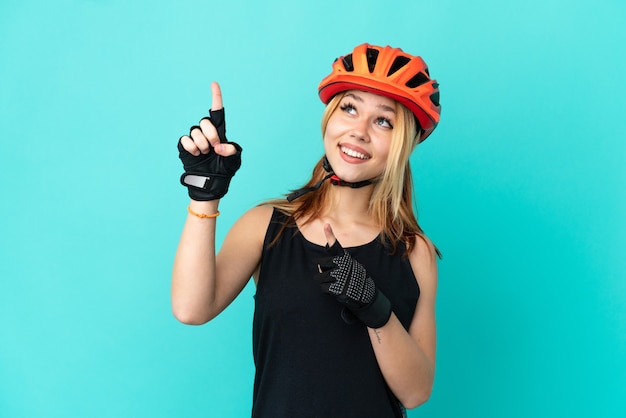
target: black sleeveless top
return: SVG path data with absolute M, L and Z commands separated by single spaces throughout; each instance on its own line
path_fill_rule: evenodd
M 275 209 L 266 235 L 255 299 L 253 330 L 253 352 L 256 368 L 252 416 L 260 418 L 347 418 L 351 417 L 366 418 L 403 417 L 404 410 L 387 386 L 377 363 L 365 325 L 358 321 L 346 322 L 341 316 L 342 306 L 333 296 L 322 293 L 314 278 L 317 266 L 314 260 L 326 256 L 324 247 L 307 241 L 294 223 L 285 229 L 277 243 L 270 247 L 282 224 L 289 218 Z M 377 239 L 367 244 L 346 249 L 363 265 L 378 287 L 391 301 L 393 310 L 406 330 L 410 327 L 419 294 L 419 288 L 405 252 L 405 243 L 399 243 L 395 254 Z

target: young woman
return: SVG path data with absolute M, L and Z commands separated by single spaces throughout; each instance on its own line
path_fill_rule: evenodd
M 401 49 L 363 44 L 334 62 L 331 73 L 319 85 L 320 98 L 327 104 L 322 120 L 324 155 L 315 167 L 309 183 L 287 196 L 250 209 L 235 223 L 215 255 L 215 228 L 219 202 L 240 164 L 241 146 L 226 140 L 221 94 L 218 84 L 212 84 L 213 101 L 211 113 L 178 142 L 185 171 L 180 182 L 188 187 L 191 200 L 173 268 L 172 301 L 174 316 L 186 324 L 205 324 L 225 309 L 253 276 L 256 288 L 252 346 L 256 368 L 252 416 L 257 417 L 400 417 L 429 398 L 433 384 L 435 365 L 435 298 L 437 282 L 436 249 L 420 229 L 413 210 L 412 185 L 409 157 L 416 145 L 430 135 L 440 119 L 439 89 L 421 58 L 404 53 Z

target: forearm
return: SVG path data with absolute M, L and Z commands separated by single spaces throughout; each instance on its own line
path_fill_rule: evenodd
M 403 327 L 396 316 L 393 314 L 385 326 L 376 329 L 368 328 L 370 338 L 379 366 L 388 385 L 399 400 L 408 408 L 414 408 L 427 401 L 430 396 L 434 380 L 434 361 L 428 358 L 424 351 Z
M 202 218 L 189 214 L 184 226 L 179 243 L 174 262 L 172 278 L 172 307 L 175 317 L 183 323 L 192 324 L 202 324 L 211 319 L 211 308 L 215 295 L 215 236 L 216 218 Z M 197 213 L 212 214 L 217 212 L 219 200 L 201 202 L 191 200 L 190 209 Z

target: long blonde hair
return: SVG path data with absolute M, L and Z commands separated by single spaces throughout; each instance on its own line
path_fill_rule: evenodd
M 381 238 L 383 242 L 389 241 L 395 252 L 398 240 L 406 243 L 407 253 L 411 251 L 415 244 L 417 236 L 426 237 L 418 223 L 414 212 L 413 185 L 409 157 L 420 140 L 414 115 L 404 106 L 396 101 L 396 109 L 398 116 L 395 121 L 388 158 L 382 174 L 374 180 L 374 188 L 369 203 L 368 211 L 376 221 L 381 231 Z M 272 206 L 288 215 L 293 222 L 303 218 L 305 224 L 321 216 L 328 198 L 331 185 L 329 181 L 325 181 L 318 190 L 307 193 L 292 202 L 282 199 L 271 200 L 264 203 Z M 324 110 L 321 122 L 322 135 L 324 135 L 328 121 L 346 92 L 335 95 Z M 311 178 L 304 187 L 311 187 L 322 180 L 328 174 L 323 166 L 324 156 L 314 166 Z M 279 236 L 287 225 L 284 225 L 274 242 Z

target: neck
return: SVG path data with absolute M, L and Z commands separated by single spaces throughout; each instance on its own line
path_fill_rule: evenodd
M 357 188 L 333 185 L 330 189 L 324 215 L 336 218 L 349 219 L 347 218 L 359 219 L 363 221 L 368 220 L 371 215 L 369 213 L 369 204 L 373 190 L 373 185 Z

